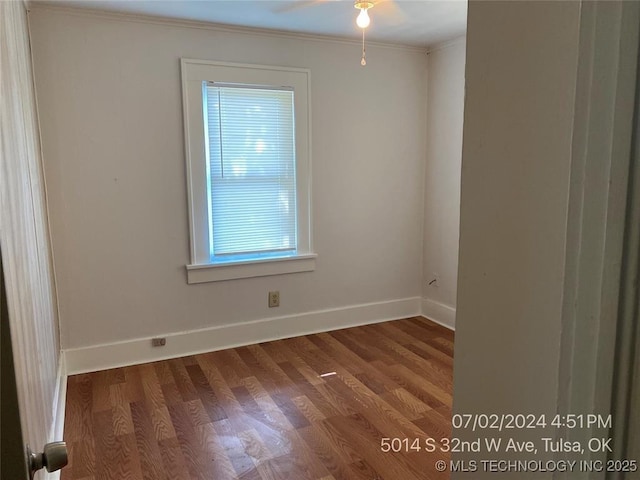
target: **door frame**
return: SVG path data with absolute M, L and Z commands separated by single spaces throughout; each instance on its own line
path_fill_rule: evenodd
M 634 99 L 636 94 L 640 21 L 640 2 L 611 2 L 599 0 L 581 3 L 580 42 L 573 140 L 562 323 L 561 353 L 558 392 L 558 414 L 600 414 L 606 418 L 612 411 L 617 349 L 618 325 L 626 233 L 628 222 L 629 195 L 633 192 L 630 182 L 634 120 Z M 557 438 L 587 442 L 590 438 L 615 436 L 618 425 L 612 423 L 613 431 L 607 428 L 559 429 Z M 554 474 L 554 478 L 605 478 L 605 473 L 572 472 Z M 606 461 L 607 453 L 587 454 L 581 459 Z

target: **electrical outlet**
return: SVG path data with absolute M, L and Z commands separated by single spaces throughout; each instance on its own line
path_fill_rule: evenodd
M 165 346 L 166 344 L 166 338 L 162 337 L 163 338 L 152 338 L 152 346 L 154 347 L 158 347 Z
M 279 307 L 280 303 L 280 295 L 279 291 L 270 291 L 268 297 L 268 304 L 269 308 L 278 307 Z

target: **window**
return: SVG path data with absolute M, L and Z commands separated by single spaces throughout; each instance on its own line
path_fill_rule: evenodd
M 187 266 L 188 282 L 194 283 L 307 271 L 315 269 L 315 255 L 311 251 L 309 136 L 309 70 L 211 62 L 182 59 L 182 76 L 191 238 L 191 264 Z

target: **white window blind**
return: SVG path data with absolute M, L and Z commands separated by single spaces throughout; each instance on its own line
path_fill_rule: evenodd
M 277 88 L 246 85 L 234 85 L 203 82 L 205 141 L 208 181 L 210 253 L 212 261 L 294 255 L 297 250 L 294 97 L 293 90 L 285 87 Z

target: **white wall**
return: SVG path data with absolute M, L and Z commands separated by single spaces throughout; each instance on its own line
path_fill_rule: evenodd
M 425 52 L 404 48 L 368 46 L 368 66 L 359 66 L 359 44 L 294 37 L 266 35 L 79 13 L 37 7 L 30 13 L 38 100 L 41 120 L 53 239 L 59 290 L 63 348 L 68 349 L 206 327 L 241 323 L 255 319 L 399 299 L 416 299 L 418 314 L 421 291 L 422 231 L 426 72 Z M 183 57 L 310 68 L 312 77 L 313 207 L 314 246 L 318 256 L 316 272 L 194 285 L 186 284 L 185 266 L 189 260 L 186 192 L 179 59 Z M 267 309 L 267 291 L 281 290 L 281 308 Z
M 45 443 L 61 433 L 56 428 L 58 397 L 63 378 L 59 366 L 60 350 L 58 338 L 58 322 L 55 304 L 55 289 L 53 280 L 37 119 L 30 58 L 27 18 L 23 2 L 0 2 L 0 175 L 0 239 L 16 379 L 24 440 L 38 452 Z M 37 478 L 43 478 L 44 473 L 39 473 Z
M 457 288 L 462 142 L 464 99 L 465 37 L 432 48 L 428 56 L 427 125 L 427 152 L 425 172 L 425 183 L 423 257 L 423 315 L 446 325 L 454 327 Z M 428 284 L 437 278 L 436 283 Z
M 572 146 L 574 102 L 576 88 L 580 9 L 578 2 L 533 2 L 470 2 L 468 16 L 465 118 L 462 164 L 461 218 L 454 391 L 454 412 L 461 413 L 546 413 L 551 419 L 557 409 L 565 258 Z M 491 432 L 490 436 L 511 436 L 521 440 L 526 438 L 539 442 L 543 436 L 555 436 L 557 429 L 544 429 Z M 504 478 L 549 478 L 551 475 L 514 473 Z M 482 433 L 459 430 L 454 435 L 479 437 Z M 491 473 L 475 472 L 472 478 L 493 478 Z M 540 452 L 532 459 L 545 460 L 549 455 Z

